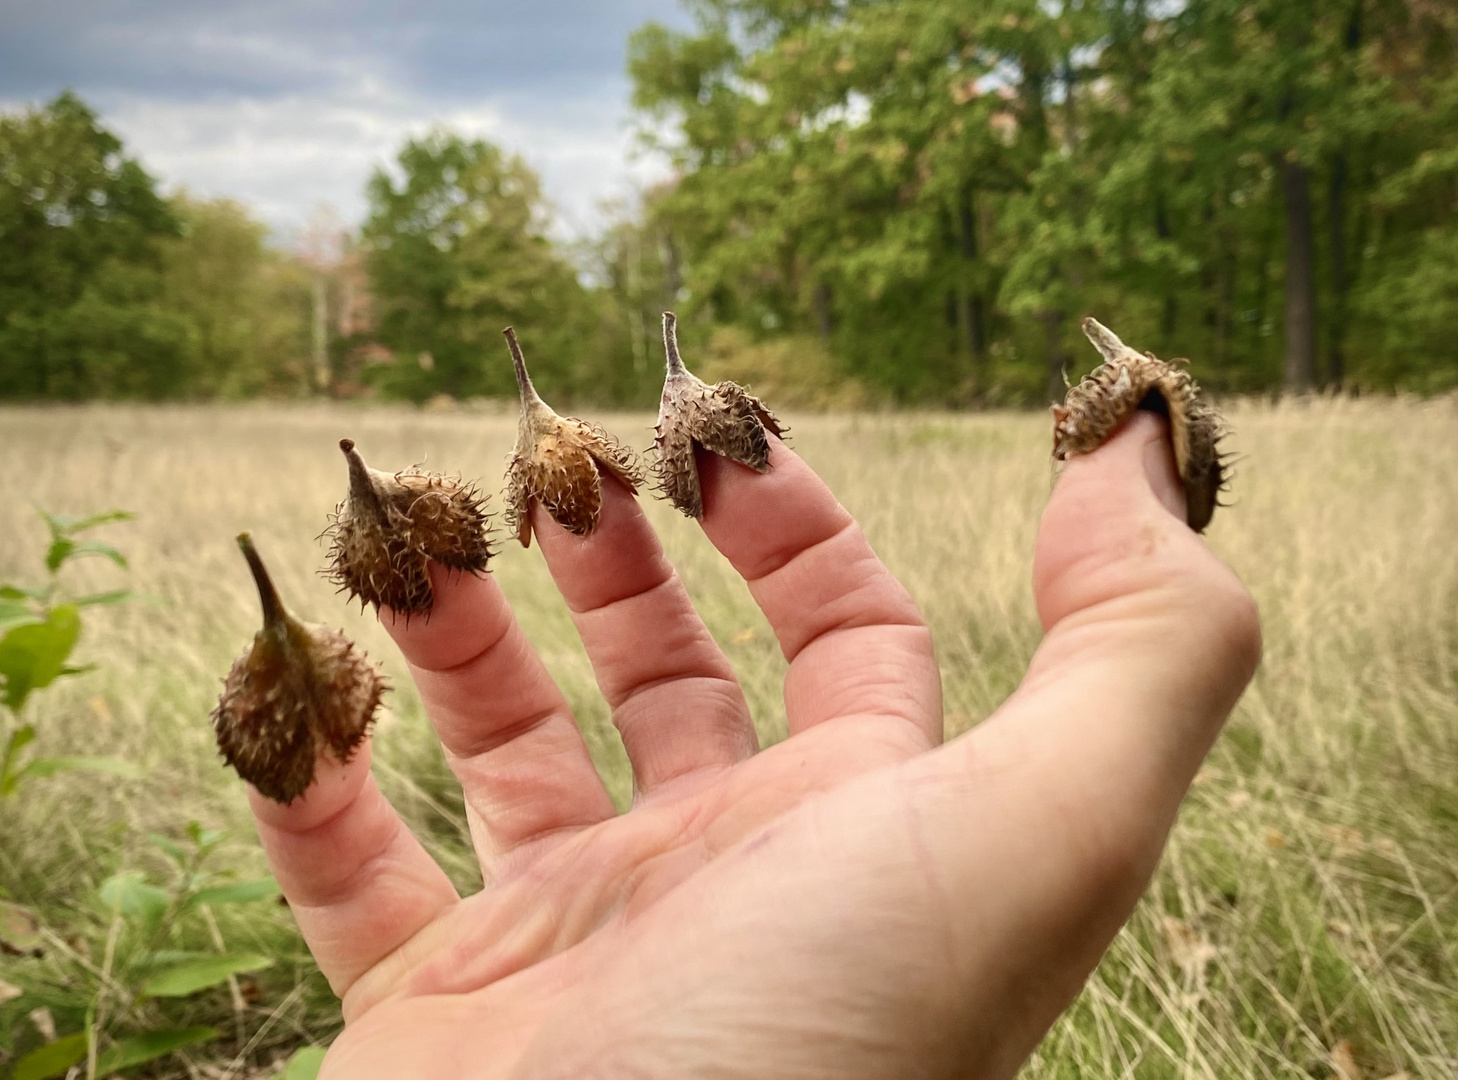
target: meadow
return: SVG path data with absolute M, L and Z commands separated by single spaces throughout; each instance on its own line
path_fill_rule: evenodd
M 1027 1078 L 1444 1078 L 1458 1075 L 1458 466 L 1458 397 L 1424 401 L 1386 398 L 1229 402 L 1238 465 L 1233 508 L 1217 514 L 1208 541 L 1250 585 L 1262 611 L 1266 648 L 1263 666 L 1193 788 L 1153 886 L 1082 995 L 1025 1070 Z M 337 439 L 351 436 L 376 467 L 417 463 L 478 478 L 495 493 L 515 428 L 515 412 L 262 405 L 229 407 L 90 406 L 0 410 L 0 582 L 42 578 L 46 531 L 32 507 L 74 514 L 124 507 L 138 516 L 96 532 L 129 556 L 128 570 L 92 559 L 65 569 L 68 589 L 135 588 L 131 603 L 90 610 L 76 660 L 98 666 L 34 697 L 39 752 L 116 755 L 141 769 L 140 779 L 74 772 L 31 781 L 0 804 L 0 895 L 38 915 L 39 956 L 0 956 L 0 984 L 21 992 L 0 1000 L 0 1070 L 41 1043 L 46 1016 L 61 1035 L 100 1021 L 117 1033 L 158 1023 L 215 1025 L 221 1036 L 150 1065 L 141 1076 L 271 1078 L 295 1046 L 327 1043 L 339 1028 L 337 1008 L 278 902 L 226 906 L 168 932 L 167 948 L 247 950 L 273 958 L 273 966 L 202 994 L 132 1003 L 111 982 L 127 943 L 96 889 L 120 871 L 167 880 L 166 844 L 185 840 L 189 821 L 224 833 L 208 865 L 246 880 L 264 873 L 238 780 L 220 764 L 208 719 L 223 673 L 257 627 L 257 597 L 232 537 L 251 529 L 287 601 L 300 616 L 340 626 L 383 663 L 395 686 L 377 731 L 376 765 L 386 791 L 463 889 L 479 888 L 458 796 L 396 653 L 371 613 L 348 607 L 319 576 L 327 514 L 346 488 Z M 1052 481 L 1046 413 L 790 415 L 794 445 L 822 474 L 921 604 L 937 635 L 950 737 L 979 723 L 1012 691 L 1040 637 L 1028 587 L 1033 536 Z M 698 606 L 739 670 L 765 742 L 783 737 L 782 659 L 747 591 L 689 521 L 657 501 L 648 509 Z M 620 805 L 631 793 L 626 763 L 574 631 L 540 557 L 502 537 L 493 570 L 575 710 Z M 649 442 L 647 415 L 598 418 L 635 446 Z

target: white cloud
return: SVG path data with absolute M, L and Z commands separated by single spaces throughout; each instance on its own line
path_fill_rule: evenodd
M 8 14 L 0 0 L 0 100 L 0 107 L 48 98 L 65 86 L 76 88 L 164 185 L 247 202 L 283 239 L 297 233 L 322 203 L 353 224 L 364 216 L 364 185 L 373 170 L 389 162 L 405 139 L 440 124 L 486 138 L 523 157 L 541 176 L 563 238 L 590 234 L 603 224 L 602 199 L 631 199 L 633 191 L 666 176 L 667 163 L 655 156 L 634 158 L 622 45 L 631 29 L 654 17 L 682 24 L 677 0 L 541 0 L 528 6 L 501 0 L 420 0 L 404 8 L 381 0 L 309 0 L 226 0 L 200 5 L 188 0 L 79 0 L 85 19 L 44 4 Z
M 296 234 L 320 205 L 330 205 L 349 223 L 358 223 L 365 214 L 364 186 L 372 170 L 390 163 L 404 140 L 439 125 L 492 141 L 521 156 L 542 176 L 546 195 L 556 211 L 557 231 L 565 238 L 587 236 L 601 224 L 603 199 L 630 197 L 635 188 L 661 180 L 668 168 L 660 159 L 634 157 L 624 109 L 616 100 L 598 98 L 558 101 L 539 115 L 527 115 L 503 101 L 447 108 L 399 92 L 371 79 L 358 79 L 350 93 L 287 95 L 267 100 L 202 100 L 191 102 L 142 97 L 100 102 L 104 120 L 163 183 L 209 197 L 231 197 L 246 203 L 283 238 Z

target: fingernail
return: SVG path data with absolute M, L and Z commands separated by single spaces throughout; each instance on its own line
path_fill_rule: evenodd
M 1171 444 L 1164 424 L 1160 423 L 1160 435 L 1145 442 L 1143 453 L 1144 470 L 1155 496 L 1170 513 L 1182 521 L 1186 520 L 1186 494 L 1179 477 Z

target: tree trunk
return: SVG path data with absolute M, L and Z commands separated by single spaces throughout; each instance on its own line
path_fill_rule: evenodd
M 980 368 L 985 344 L 985 331 L 982 298 L 975 284 L 967 283 L 962 287 L 959 305 L 959 320 L 967 353 L 971 360 L 974 373 Z M 959 217 L 959 253 L 968 274 L 972 272 L 979 255 L 975 215 L 975 193 L 970 187 L 963 190 L 960 200 Z
M 1347 261 L 1347 204 L 1348 158 L 1345 148 L 1338 150 L 1333 161 L 1329 192 L 1329 234 L 1332 266 L 1330 335 L 1326 379 L 1328 387 L 1339 390 L 1344 379 L 1345 367 L 1344 347 L 1347 324 L 1347 301 L 1351 284 Z M 1353 0 L 1344 36 L 1344 43 L 1350 62 L 1354 63 L 1362 42 L 1363 18 L 1363 0 Z
M 1333 162 L 1330 182 L 1328 214 L 1329 218 L 1331 271 L 1331 313 L 1326 378 L 1326 385 L 1333 389 L 1340 389 L 1344 378 L 1344 342 L 1346 327 L 1348 285 L 1346 263 L 1346 199 L 1347 161 L 1344 153 L 1338 153 Z
M 1302 393 L 1309 391 L 1315 383 L 1316 357 L 1314 263 L 1309 173 L 1304 165 L 1283 157 L 1280 167 L 1284 195 L 1286 244 L 1285 303 L 1285 348 L 1284 385 L 1287 392 Z
M 832 296 L 830 286 L 824 282 L 817 282 L 812 291 L 812 305 L 819 334 L 822 340 L 828 343 L 833 329 L 832 306 Z

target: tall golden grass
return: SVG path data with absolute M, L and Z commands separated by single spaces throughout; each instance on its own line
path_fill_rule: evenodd
M 1450 1077 L 1458 1074 L 1458 399 L 1237 402 L 1228 410 L 1241 456 L 1232 508 L 1217 515 L 1208 540 L 1243 576 L 1261 605 L 1266 644 L 1265 663 L 1192 791 L 1154 886 L 1077 1003 L 1026 1069 L 1029 1077 Z M 389 794 L 463 888 L 476 884 L 458 801 L 402 666 L 371 614 L 348 609 L 317 574 L 326 515 L 345 488 L 338 438 L 350 435 L 377 467 L 424 463 L 497 485 L 516 422 L 507 412 L 252 406 L 0 409 L 0 579 L 34 578 L 45 534 L 30 505 L 64 513 L 126 507 L 139 517 L 107 533 L 133 560 L 127 579 L 144 599 L 94 616 L 77 656 L 100 668 L 36 698 L 44 750 L 119 754 L 146 769 L 143 783 L 72 775 L 35 783 L 0 807 L 0 887 L 85 938 L 80 896 L 117 867 L 147 860 L 147 832 L 175 833 L 189 818 L 233 831 L 230 857 L 251 873 L 260 869 L 239 784 L 218 762 L 207 717 L 222 673 L 256 628 L 256 598 L 232 536 L 250 529 L 294 610 L 341 626 L 384 662 L 397 688 L 378 733 L 377 765 Z M 1033 535 L 1051 483 L 1046 416 L 1002 413 L 794 416 L 794 443 L 862 523 L 878 551 L 919 600 L 936 633 L 945 682 L 949 736 L 975 725 L 1009 694 L 1040 637 L 1028 587 Z M 747 591 L 691 523 L 656 501 L 648 509 L 698 606 L 739 670 L 766 740 L 783 735 L 782 659 Z M 506 544 L 492 568 L 578 715 L 602 770 L 624 804 L 631 788 L 625 760 L 568 617 L 537 552 Z M 289 959 L 264 981 L 268 1036 L 255 1038 L 250 1061 L 300 1038 L 329 1038 L 338 1017 L 281 912 L 224 925 L 230 945 L 271 947 Z M 117 572 L 98 562 L 77 567 L 76 584 L 116 585 Z M 647 416 L 614 416 L 607 426 L 643 446 Z

